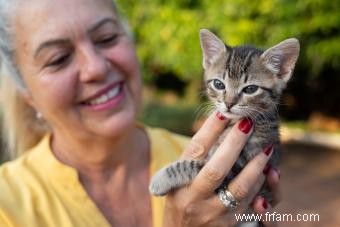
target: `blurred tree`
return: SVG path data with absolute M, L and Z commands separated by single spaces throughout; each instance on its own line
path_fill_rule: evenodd
M 340 1 L 310 0 L 260 0 L 256 1 L 238 0 L 144 0 L 137 1 L 126 0 L 117 0 L 128 20 L 133 30 L 138 47 L 138 51 L 142 64 L 144 79 L 147 83 L 153 83 L 158 75 L 170 72 L 181 80 L 199 86 L 198 81 L 202 80 L 201 53 L 198 36 L 199 28 L 207 28 L 212 30 L 230 45 L 251 44 L 262 47 L 269 47 L 289 37 L 297 37 L 301 43 L 301 53 L 292 87 L 290 91 L 295 103 L 300 109 L 300 113 L 290 112 L 296 116 L 306 117 L 315 108 L 324 108 L 310 103 L 310 95 L 318 96 L 323 92 L 328 92 L 327 87 L 323 89 L 317 88 L 317 84 L 324 83 L 323 79 L 327 77 L 327 81 L 340 85 Z M 340 94 L 333 93 L 330 102 L 334 105 L 333 101 L 340 100 Z M 326 111 L 331 113 L 340 112 L 340 106 L 336 110 L 332 107 Z

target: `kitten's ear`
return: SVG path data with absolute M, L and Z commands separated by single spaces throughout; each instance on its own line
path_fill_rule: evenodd
M 300 46 L 298 40 L 294 38 L 290 38 L 285 40 L 274 46 L 265 51 L 261 56 L 262 61 L 266 68 L 267 68 L 272 72 L 280 77 L 284 82 L 288 82 L 291 77 L 295 64 L 299 55 Z
M 224 43 L 218 37 L 208 30 L 206 29 L 201 29 L 200 32 L 200 42 L 203 53 L 203 68 L 205 69 L 211 65 L 221 54 L 222 53 L 226 51 L 226 47 Z

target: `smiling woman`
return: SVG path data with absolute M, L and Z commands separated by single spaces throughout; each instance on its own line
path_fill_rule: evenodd
M 14 160 L 7 162 L 0 167 L 0 227 L 81 226 L 122 226 L 126 227 L 145 226 L 210 226 L 224 226 L 234 212 L 225 208 L 219 200 L 214 189 L 221 183 L 214 176 L 223 176 L 231 166 L 222 165 L 213 167 L 216 173 L 203 168 L 202 172 L 208 177 L 194 182 L 201 187 L 186 187 L 176 190 L 165 199 L 150 196 L 148 189 L 150 177 L 162 166 L 179 158 L 179 154 L 184 150 L 183 158 L 191 159 L 206 156 L 210 147 L 228 123 L 220 114 L 212 115 L 190 143 L 188 138 L 160 129 L 154 129 L 138 123 L 136 119 L 142 103 L 142 86 L 139 65 L 134 44 L 116 9 L 115 3 L 110 0 L 0 0 L 0 48 L 1 70 L 2 125 L 8 152 Z M 236 127 L 231 131 L 229 139 L 231 147 L 221 160 L 228 159 L 231 164 L 250 134 Z M 254 185 L 237 185 L 243 182 L 263 181 L 262 170 L 251 167 L 235 185 L 244 191 L 249 191 Z M 268 156 L 262 155 L 252 164 L 263 168 Z M 254 205 L 258 212 L 264 212 L 260 198 Z M 272 184 L 277 188 L 278 177 L 272 169 Z M 240 208 L 245 210 L 250 204 L 248 199 Z M 251 200 L 255 193 L 246 193 Z M 189 212 L 194 210 L 203 215 Z M 248 132 L 252 129 L 249 123 Z M 230 153 L 235 157 L 230 159 Z
M 25 51 L 19 52 L 15 55 L 28 90 L 36 92 L 27 92 L 26 97 L 29 103 L 42 114 L 55 133 L 55 140 L 65 141 L 64 137 L 68 138 L 77 136 L 85 144 L 89 142 L 88 137 L 95 141 L 97 135 L 107 137 L 115 136 L 123 128 L 131 127 L 141 102 L 141 83 L 139 70 L 133 44 L 120 24 L 110 5 L 109 1 L 96 2 L 79 5 L 76 1 L 68 2 L 64 4 L 54 3 L 45 3 L 41 6 L 33 7 L 29 3 L 25 3 L 19 7 L 18 11 L 25 11 L 25 18 L 34 18 L 29 22 L 35 26 L 27 26 L 27 20 L 16 19 L 16 23 L 21 27 L 16 33 L 15 43 L 18 48 Z M 118 93 L 109 100 L 103 101 L 110 91 L 118 88 Z M 31 39 L 21 39 L 21 33 L 32 34 Z M 38 20 L 34 15 L 42 15 Z M 76 13 L 76 17 L 67 16 Z M 78 12 L 73 12 L 76 7 Z M 47 22 L 48 26 L 44 26 Z M 46 89 L 38 89 L 42 87 Z
M 133 43 L 118 17 L 113 2 L 105 0 L 100 1 L 82 0 L 57 2 L 53 1 L 17 1 L 18 4 L 1 1 L 1 15 L 6 23 L 1 28 L 1 56 L 3 67 L 9 72 L 7 77 L 3 76 L 4 119 L 6 132 L 11 142 L 6 150 L 12 151 L 32 149 L 15 162 L 6 164 L 1 173 L 5 172 L 25 159 L 35 160 L 27 166 L 16 167 L 18 176 L 22 172 L 30 172 L 38 166 L 52 179 L 56 171 L 62 173 L 65 167 L 53 169 L 40 162 L 45 162 L 52 166 L 62 163 L 77 170 L 77 176 L 87 192 L 109 223 L 125 223 L 130 225 L 124 213 L 122 220 L 115 220 L 112 211 L 116 209 L 112 203 L 107 204 L 112 195 L 101 201 L 106 188 L 111 184 L 113 190 L 117 189 L 117 196 L 122 197 L 122 188 L 112 185 L 122 185 L 126 181 L 135 182 L 123 190 L 145 184 L 145 189 L 135 195 L 146 201 L 141 206 L 148 209 L 136 209 L 136 220 L 150 223 L 149 195 L 147 190 L 148 178 L 149 148 L 147 135 L 142 127 L 136 127 L 135 120 L 141 104 L 141 82 L 138 62 Z M 0 198 L 0 214 L 10 215 L 17 210 L 13 202 Z M 44 176 L 37 174 L 29 182 L 23 179 L 21 184 L 41 185 L 49 182 L 40 182 L 36 179 Z M 54 197 L 47 199 L 42 196 L 48 194 L 48 190 L 41 194 L 41 199 L 30 205 L 39 207 L 45 201 L 54 200 Z M 16 182 L 14 176 L 12 181 L 0 182 L 1 187 L 5 192 L 7 187 Z M 31 196 L 35 195 L 24 186 L 22 192 L 13 195 L 18 198 L 22 193 Z M 126 163 L 126 168 L 120 169 L 120 173 L 114 174 L 113 169 L 121 163 Z M 16 217 L 18 224 L 35 226 L 23 218 Z M 107 172 L 118 180 L 104 181 Z M 45 220 L 35 221 L 35 225 L 44 226 Z M 18 89 L 15 89 L 8 79 L 10 75 Z M 65 178 L 66 183 L 79 182 L 74 179 L 70 181 Z M 11 98 L 9 88 L 16 98 Z M 41 123 L 48 126 L 41 130 Z M 42 139 L 44 145 L 36 145 Z M 57 203 L 53 206 L 60 206 L 65 203 Z M 12 177 L 5 174 L 2 179 Z M 52 153 L 48 153 L 50 147 Z M 92 185 L 96 181 L 96 187 Z
M 124 84 L 126 90 L 129 83 L 137 105 L 127 105 L 137 107 L 136 112 L 140 107 L 140 78 L 138 64 L 130 38 L 126 36 L 127 31 L 115 14 L 112 18 L 112 9 L 116 13 L 115 5 L 110 1 L 103 1 L 106 6 L 101 9 L 97 3 L 94 7 L 101 16 L 91 21 L 90 14 L 84 11 L 82 15 L 79 10 L 75 13 L 71 2 L 53 5 L 46 2 L 42 5 L 35 5 L 30 1 L 25 3 L 20 1 L 20 7 L 3 0 L 1 11 L 3 36 L 0 43 L 2 51 L 3 70 L 7 70 L 26 99 L 25 101 L 21 99 L 17 100 L 17 106 L 11 100 L 11 96 L 16 96 L 16 89 L 7 91 L 13 87 L 7 77 L 2 77 L 2 90 L 7 90 L 3 94 L 3 102 L 10 102 L 5 105 L 9 111 L 5 111 L 4 132 L 9 139 L 7 144 L 12 156 L 16 156 L 15 152 L 21 153 L 36 143 L 47 128 L 41 126 L 46 122 L 36 118 L 36 113 L 42 114 L 45 120 L 50 117 L 49 113 L 44 113 L 36 105 L 53 105 L 52 108 L 46 108 L 54 117 L 61 111 L 67 111 L 76 118 L 79 110 L 88 110 L 83 114 L 90 114 L 92 109 L 98 109 L 98 105 L 88 105 L 104 100 L 109 88 L 111 96 L 117 91 L 120 98 L 124 93 Z M 110 61 L 105 61 L 104 54 L 112 56 L 111 62 L 116 62 L 118 66 L 110 74 L 121 74 L 125 73 L 130 76 L 124 80 L 118 77 L 111 79 L 99 78 L 106 73 Z M 13 10 L 26 16 L 22 18 L 13 18 L 18 30 L 12 40 L 10 36 L 10 23 L 8 19 L 12 18 Z M 82 81 L 98 80 L 99 82 L 86 88 L 81 88 L 75 79 L 81 71 L 81 77 Z M 92 23 L 86 27 L 77 25 L 77 23 Z M 69 24 L 68 28 L 57 29 L 64 24 Z M 68 14 L 78 15 L 76 18 L 65 16 Z M 30 40 L 26 39 L 28 33 L 33 35 Z M 14 46 L 21 49 L 20 53 L 14 50 Z M 82 107 L 64 109 L 67 104 L 71 107 Z M 89 2 L 82 7 L 89 9 Z M 109 81 L 100 84 L 101 79 Z M 79 27 L 77 32 L 72 27 Z M 130 112 L 132 118 L 136 113 Z M 88 49 L 90 43 L 95 44 Z M 53 17 L 61 18 L 55 21 Z M 38 90 L 33 93 L 28 90 Z M 44 85 L 44 89 L 37 88 Z M 24 110 L 26 114 L 19 114 Z M 124 114 L 124 119 L 129 116 Z M 32 18 L 29 22 L 26 18 Z M 66 35 L 66 29 L 70 31 Z M 114 102 L 117 106 L 120 102 Z M 95 125 L 99 126 L 97 120 Z M 111 102 L 114 97 L 110 97 Z M 83 131 L 78 129 L 78 133 Z M 76 48 L 75 43 L 79 44 Z M 25 78 L 29 79 L 24 82 Z

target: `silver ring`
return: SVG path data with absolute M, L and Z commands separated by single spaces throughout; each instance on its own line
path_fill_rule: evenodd
M 218 190 L 218 195 L 219 199 L 225 207 L 231 210 L 236 209 L 240 204 L 240 202 L 236 200 L 234 196 L 232 194 L 227 188 L 223 188 Z

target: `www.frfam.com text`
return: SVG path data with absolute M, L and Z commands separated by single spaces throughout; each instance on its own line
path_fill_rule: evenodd
M 275 222 L 319 222 L 320 218 L 319 214 L 282 214 L 275 212 L 269 213 L 271 212 L 267 212 L 263 214 L 235 214 L 236 221 L 240 221 L 244 222 L 251 221 L 256 221 Z

